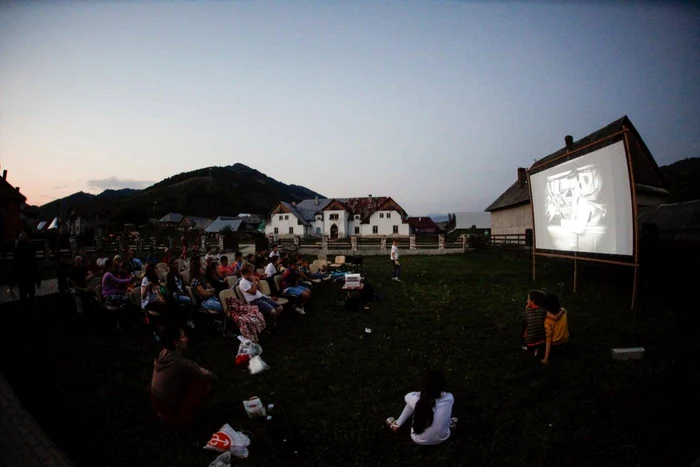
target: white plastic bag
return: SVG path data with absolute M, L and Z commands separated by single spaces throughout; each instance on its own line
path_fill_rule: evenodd
M 218 432 L 214 433 L 204 449 L 222 453 L 229 452 L 239 458 L 248 458 L 248 450 L 247 448 L 250 444 L 250 439 L 244 434 L 235 430 L 226 423 Z
M 251 374 L 257 374 L 264 371 L 269 369 L 270 367 L 263 361 L 258 354 L 249 360 L 248 368 Z
M 238 336 L 238 338 L 241 342 L 239 346 L 237 355 L 241 355 L 243 354 L 247 355 L 251 358 L 262 353 L 262 347 L 258 344 L 242 336 Z
M 265 408 L 261 400 L 257 396 L 253 396 L 248 400 L 244 400 L 243 403 L 246 412 L 249 418 L 264 417 L 266 414 Z
M 229 467 L 231 464 L 231 454 L 228 450 L 227 452 L 220 454 L 215 460 L 210 463 L 209 467 Z

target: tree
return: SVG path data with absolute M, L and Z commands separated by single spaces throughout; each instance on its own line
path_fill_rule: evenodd
M 227 225 L 222 228 L 219 233 L 223 236 L 226 237 L 232 237 L 234 233 L 232 228 L 230 227 L 232 226 Z

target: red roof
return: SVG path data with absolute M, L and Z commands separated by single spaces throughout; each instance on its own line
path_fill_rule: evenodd
M 408 220 L 409 225 L 415 228 L 420 229 L 438 229 L 437 225 L 431 218 L 426 216 L 427 217 L 409 217 Z

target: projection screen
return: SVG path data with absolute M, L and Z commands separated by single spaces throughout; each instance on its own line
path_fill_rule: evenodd
M 536 249 L 543 249 L 559 251 L 633 256 L 633 216 L 629 175 L 624 143 L 621 141 L 534 174 L 530 178 L 534 219 Z

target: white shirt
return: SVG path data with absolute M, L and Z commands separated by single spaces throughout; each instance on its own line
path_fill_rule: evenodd
M 411 437 L 416 444 L 427 445 L 438 444 L 448 439 L 451 433 L 450 427 L 454 398 L 452 394 L 447 392 L 443 392 L 440 399 L 435 400 L 433 423 L 420 434 L 415 434 L 412 427 L 411 432 Z M 405 400 L 408 406 L 414 409 L 417 402 L 420 396 L 420 392 L 411 392 L 405 396 Z
M 146 287 L 147 289 L 145 299 L 142 294 L 141 305 L 142 309 L 146 309 L 146 306 L 150 303 L 157 301 L 157 295 L 150 286 L 150 282 L 145 276 L 142 280 L 141 287 Z
M 269 258 L 278 257 L 280 256 L 279 252 L 277 251 L 271 251 L 269 255 Z
M 101 268 L 103 268 L 107 259 L 106 257 L 101 257 L 96 260 L 96 265 Z
M 398 246 L 396 245 L 392 245 L 390 259 L 394 260 L 398 260 L 399 259 L 399 255 Z
M 276 273 L 277 275 L 277 270 L 273 263 L 268 263 L 267 267 L 266 265 L 265 273 L 266 277 L 273 277 Z
M 253 286 L 252 282 L 244 277 L 240 279 L 239 284 L 240 289 L 243 294 L 245 299 L 248 304 L 255 300 L 263 297 L 263 294 L 257 289 L 255 294 L 247 293 Z

